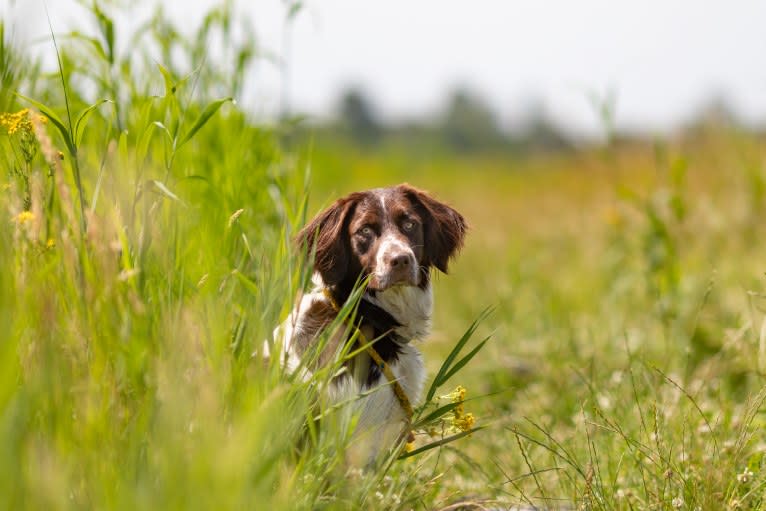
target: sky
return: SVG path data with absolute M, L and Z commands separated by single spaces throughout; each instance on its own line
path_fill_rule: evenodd
M 285 2 L 281 0 L 238 1 L 238 9 L 252 18 L 260 46 L 284 60 L 285 68 L 271 61 L 257 64 L 241 104 L 265 116 L 277 112 L 285 99 L 293 112 L 320 118 L 330 116 L 341 91 L 352 84 L 368 91 L 382 119 L 396 120 L 438 113 L 455 87 L 465 86 L 486 98 L 503 125 L 514 125 L 533 104 L 543 109 L 545 115 L 571 133 L 597 137 L 604 129 L 593 102 L 614 97 L 614 124 L 621 130 L 665 133 L 687 122 L 714 97 L 723 97 L 743 122 L 766 126 L 766 1 L 760 0 L 576 0 L 540 0 L 536 1 L 494 0 L 455 1 L 451 0 L 308 0 L 292 24 L 285 23 Z M 0 15 L 9 16 L 29 39 L 44 38 L 48 31 L 42 0 L 0 0 Z M 183 26 L 195 26 L 209 7 L 217 3 L 211 0 L 164 1 L 165 8 Z M 54 30 L 63 32 L 78 24 L 79 12 L 73 0 L 46 0 Z M 133 23 L 150 12 L 152 0 L 138 1 L 126 23 Z

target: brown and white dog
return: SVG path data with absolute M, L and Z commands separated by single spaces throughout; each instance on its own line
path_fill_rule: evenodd
M 431 282 L 431 268 L 447 273 L 449 261 L 462 246 L 466 229 L 465 219 L 453 208 L 406 184 L 354 193 L 340 199 L 318 215 L 297 234 L 297 241 L 305 253 L 315 254 L 313 288 L 299 298 L 290 316 L 275 330 L 275 341 L 281 342 L 284 363 L 291 372 L 299 367 L 301 359 L 316 343 L 321 333 L 336 319 L 338 304 L 343 305 L 349 298 L 359 279 L 369 279 L 358 307 L 354 325 L 370 340 L 376 339 L 374 349 L 387 364 L 410 402 L 415 403 L 420 398 L 425 372 L 421 354 L 411 343 L 425 338 L 430 332 L 433 301 Z M 344 373 L 332 381 L 332 401 L 339 402 L 365 394 L 353 404 L 358 417 L 355 432 L 355 443 L 359 446 L 354 464 L 363 464 L 371 460 L 379 450 L 391 447 L 402 430 L 402 421 L 407 420 L 400 401 L 378 365 L 363 351 L 346 365 Z M 334 336 L 317 357 L 318 365 L 329 363 L 354 330 L 348 328 Z M 379 386 L 378 391 L 366 392 Z

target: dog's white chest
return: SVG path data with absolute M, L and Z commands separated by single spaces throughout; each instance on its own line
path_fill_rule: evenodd
M 429 335 L 431 327 L 431 319 L 433 307 L 433 296 L 432 289 L 430 284 L 423 289 L 413 286 L 396 286 L 381 292 L 377 292 L 374 296 L 366 295 L 365 299 L 385 310 L 395 318 L 402 326 L 395 328 L 396 333 L 407 342 L 414 340 L 421 340 Z

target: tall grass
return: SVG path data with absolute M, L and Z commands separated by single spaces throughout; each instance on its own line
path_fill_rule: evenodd
M 250 31 L 235 29 L 236 12 L 230 2 L 210 12 L 196 31 L 187 36 L 158 10 L 138 34 L 121 34 L 117 6 L 90 4 L 88 24 L 70 33 L 51 32 L 51 44 L 59 65 L 55 74 L 25 73 L 22 62 L 34 62 L 3 29 L 0 59 L 4 64 L 0 140 L 3 183 L 0 206 L 6 227 L 0 229 L 2 356 L 0 360 L 0 507 L 12 509 L 212 509 L 301 509 L 392 508 L 429 498 L 419 490 L 434 474 L 420 474 L 421 460 L 462 435 L 450 422 L 463 400 L 441 407 L 435 391 L 474 355 L 459 355 L 471 335 L 460 342 L 434 387 L 434 397 L 416 415 L 418 432 L 443 425 L 435 440 L 421 440 L 406 462 L 398 460 L 403 446 L 391 446 L 376 466 L 360 471 L 346 458 L 347 445 L 354 441 L 352 424 L 332 417 L 352 418 L 336 405 L 323 403 L 321 389 L 330 379 L 332 367 L 304 380 L 284 373 L 276 358 L 263 360 L 262 342 L 272 343 L 272 329 L 286 316 L 299 289 L 307 283 L 308 269 L 292 250 L 291 235 L 306 221 L 308 198 L 308 159 L 284 151 L 274 130 L 259 124 L 234 106 L 255 53 Z M 220 38 L 225 49 L 220 63 L 206 54 L 211 38 Z
M 82 27 L 55 34 L 59 69 L 44 70 L 13 38 L 13 28 L 0 23 L 0 108 L 7 113 L 0 127 L 0 365 L 0 507 L 11 509 L 255 508 L 259 509 L 477 509 L 528 504 L 556 509 L 760 509 L 764 507 L 764 371 L 766 367 L 766 298 L 763 237 L 763 139 L 734 129 L 711 125 L 687 140 L 624 144 L 615 139 L 607 149 L 508 161 L 489 156 L 412 155 L 389 148 L 366 154 L 318 138 L 308 149 L 286 150 L 279 141 L 282 131 L 257 123 L 234 104 L 258 51 L 244 17 L 228 2 L 209 13 L 194 31 L 182 31 L 157 10 L 137 34 L 123 34 L 115 4 L 92 4 Z M 473 227 L 466 248 L 447 279 L 435 279 L 437 302 L 434 335 L 423 346 L 434 385 L 415 418 L 417 442 L 408 454 L 396 445 L 363 471 L 346 459 L 354 422 L 343 407 L 324 402 L 321 391 L 334 367 L 319 371 L 306 381 L 284 373 L 277 363 L 253 355 L 287 314 L 308 273 L 289 240 L 308 215 L 337 194 L 407 180 L 435 192 L 465 213 Z M 226 50 L 213 58 L 206 52 L 214 39 Z M 493 342 L 472 344 L 471 335 L 490 333 Z M 475 414 L 478 428 L 462 431 L 468 413 Z M 496 310 L 479 325 L 473 322 L 489 304 Z

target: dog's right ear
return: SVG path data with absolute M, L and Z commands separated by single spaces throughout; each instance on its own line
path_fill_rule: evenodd
M 308 256 L 315 253 L 314 262 L 314 270 L 318 272 L 326 285 L 334 285 L 343 281 L 347 274 L 350 261 L 350 247 L 344 228 L 351 213 L 358 201 L 357 194 L 352 194 L 337 201 L 310 221 L 296 236 L 295 240 L 302 252 Z

